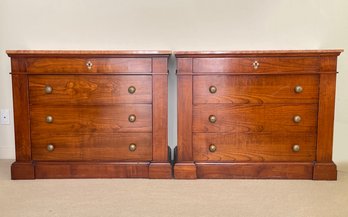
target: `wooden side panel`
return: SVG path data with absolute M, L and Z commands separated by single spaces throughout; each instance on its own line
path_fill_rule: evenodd
M 178 101 L 177 105 L 178 123 L 178 162 L 189 161 L 193 161 L 192 144 L 192 99 L 193 101 L 192 94 L 192 75 L 181 75 L 181 73 L 192 73 L 192 59 L 188 58 L 189 59 L 184 58 L 184 59 L 177 59 L 178 71 L 178 82 L 177 80 L 178 88 L 178 96 L 177 94 Z
M 276 163 L 197 163 L 197 178 L 222 179 L 234 178 L 239 179 L 250 179 L 254 178 L 267 179 L 312 179 L 313 167 L 313 163 L 280 163 L 274 162 Z
M 153 162 L 168 162 L 168 142 L 167 144 L 168 136 L 168 93 L 167 62 L 167 58 L 153 58 L 153 78 L 152 82 L 153 91 L 152 89 L 153 99 L 153 109 L 152 114 L 153 120 L 152 124 L 153 130 L 153 137 L 152 141 L 153 147 Z
M 328 163 L 332 162 L 333 135 L 334 120 L 335 98 L 336 74 L 321 74 L 320 77 L 319 99 L 318 120 L 318 128 L 317 151 L 317 162 L 324 162 Z
M 259 57 L 255 56 L 254 58 L 194 58 L 193 65 L 194 70 L 192 71 L 195 73 L 212 73 L 216 72 L 225 73 L 272 73 L 276 74 L 283 73 L 315 73 L 319 71 L 320 64 L 319 63 L 319 58 L 315 57 Z
M 41 179 L 54 178 L 52 179 L 67 178 L 148 178 L 148 173 L 149 163 L 142 163 L 136 162 L 132 163 L 104 162 L 68 162 L 37 162 L 35 169 L 36 178 Z
M 27 71 L 32 74 L 49 73 L 61 74 L 82 73 L 112 73 L 151 73 L 152 68 L 151 67 L 151 58 L 65 58 L 63 57 L 59 58 L 49 57 L 51 58 L 44 57 L 42 58 L 27 58 L 26 62 L 27 64 Z M 88 64 L 90 64 L 88 68 Z
M 65 105 L 111 105 L 123 103 L 152 103 L 152 79 L 151 75 L 124 76 L 102 75 L 97 76 L 93 75 L 31 75 L 29 78 L 30 100 L 31 104 Z M 52 88 L 52 93 L 45 93 L 45 88 L 48 86 Z M 134 87 L 136 91 L 133 93 L 129 93 L 129 88 Z
M 16 156 L 16 161 L 27 161 L 31 160 L 31 154 L 30 131 L 30 119 L 29 108 L 28 85 L 28 79 L 27 75 L 12 75 L 13 102 L 14 118 L 15 134 Z

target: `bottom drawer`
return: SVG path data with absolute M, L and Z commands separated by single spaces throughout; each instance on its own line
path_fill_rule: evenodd
M 302 133 L 234 133 L 230 134 L 226 133 L 193 133 L 193 153 L 194 161 L 201 162 L 205 161 L 218 162 L 233 162 L 237 161 L 242 162 L 279 161 L 311 161 L 315 160 L 316 139 L 316 134 Z
M 64 160 L 102 160 L 125 161 L 152 161 L 152 133 L 120 133 L 118 134 L 97 134 L 75 135 L 53 135 L 51 136 L 46 134 L 40 135 L 32 135 L 32 156 L 33 160 L 51 160 L 55 161 Z

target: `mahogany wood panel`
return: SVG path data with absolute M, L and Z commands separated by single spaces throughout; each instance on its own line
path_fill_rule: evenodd
M 312 133 L 299 133 L 295 134 L 287 133 L 270 133 L 193 133 L 193 146 L 194 162 L 209 161 L 217 162 L 221 161 L 226 162 L 231 161 L 242 162 L 259 161 L 257 162 L 268 161 L 278 161 L 276 162 L 285 161 L 296 161 L 298 162 L 305 161 L 309 162 L 315 160 L 316 144 L 316 134 Z M 216 146 L 216 152 L 209 152 L 209 147 L 212 143 Z M 301 147 L 299 152 L 294 152 L 292 149 L 295 144 L 297 144 Z
M 336 78 L 336 74 L 327 75 L 323 74 L 320 77 L 319 110 L 318 117 L 318 135 L 319 135 L 317 143 L 317 162 L 324 162 L 331 163 L 332 159 L 333 137 L 334 118 L 335 104 L 335 92 Z
M 148 167 L 149 163 L 145 162 L 105 162 L 70 162 L 37 162 L 35 168 L 36 178 L 41 179 L 54 178 L 52 179 L 67 178 L 148 178 Z
M 46 73 L 64 74 L 79 73 L 111 73 L 109 74 L 118 73 L 151 73 L 152 69 L 152 62 L 151 58 L 62 58 L 64 57 L 58 58 L 51 57 L 51 58 L 26 58 L 27 72 L 35 74 Z M 92 63 L 91 68 L 86 67 L 88 62 Z
M 337 180 L 337 170 L 336 165 L 332 162 L 328 163 L 315 163 L 313 171 L 313 179 L 316 180 Z
M 196 166 L 193 162 L 191 163 L 184 163 L 180 162 L 182 163 L 176 163 L 174 167 L 174 177 L 177 179 L 196 179 L 197 177 L 196 170 Z
M 178 161 L 192 161 L 193 157 L 192 152 L 192 75 L 185 75 L 183 76 L 178 76 L 177 82 L 178 86 L 178 91 L 177 96 L 178 102 L 177 106 L 178 122 L 177 128 L 178 128 L 177 132 L 178 138 Z M 192 59 L 178 59 L 177 61 L 179 73 L 183 69 L 187 70 L 192 69 Z
M 316 132 L 317 124 L 317 104 L 297 104 L 293 105 L 283 104 L 266 104 L 262 105 L 254 104 L 249 105 L 221 104 L 199 104 L 193 106 L 193 125 L 192 132 L 244 132 L 248 133 L 263 132 Z M 300 123 L 294 123 L 293 117 L 298 115 L 302 118 Z M 216 122 L 214 123 L 209 122 L 209 118 L 212 114 L 216 117 Z
M 318 103 L 318 92 L 319 76 L 315 75 L 304 75 L 300 76 L 296 75 L 277 75 L 273 76 L 263 75 L 243 75 L 235 76 L 211 75 L 209 76 L 194 76 L 193 81 L 193 100 L 194 104 L 203 103 L 221 103 L 244 104 L 282 103 L 288 103 L 292 104 L 297 103 Z M 295 93 L 295 86 L 301 86 L 304 90 L 300 93 Z M 215 93 L 211 93 L 209 89 L 212 85 L 218 89 Z
M 269 163 L 197 163 L 197 177 L 202 178 L 217 179 L 228 178 L 245 179 L 243 178 L 251 179 L 255 178 L 264 179 L 312 179 L 313 167 L 313 163 L 299 162 L 271 162 Z
M 11 166 L 11 178 L 12 180 L 23 179 L 35 179 L 35 175 L 34 166 L 32 162 L 30 161 L 15 161 Z
M 64 105 L 74 104 L 76 105 L 101 104 L 110 105 L 120 103 L 152 103 L 152 80 L 151 76 L 122 76 L 102 75 L 98 76 L 92 75 L 29 75 L 29 82 L 30 104 L 37 104 Z M 46 85 L 52 87 L 52 93 L 45 93 L 45 89 Z M 128 88 L 132 86 L 136 88 L 135 92 L 132 94 L 128 92 Z
M 314 73 L 319 71 L 320 64 L 318 58 L 310 57 L 283 57 L 279 58 L 271 57 L 256 57 L 252 58 L 193 58 L 193 73 L 213 73 L 217 72 L 224 73 L 272 73 L 276 74 L 285 73 Z M 259 64 L 256 70 L 253 65 L 253 64 L 256 60 Z
M 29 108 L 28 85 L 28 79 L 27 75 L 12 75 L 13 104 L 14 116 L 14 120 L 15 130 L 14 128 L 15 137 L 16 159 L 19 161 L 26 161 L 31 160 L 31 154 L 30 131 L 30 121 Z
M 173 52 L 178 59 L 187 58 L 202 57 L 207 58 L 228 57 L 258 57 L 262 56 L 277 57 L 313 57 L 328 56 L 332 56 L 337 57 L 340 53 L 344 51 L 343 49 L 322 49 L 318 50 L 221 50 L 215 51 L 217 50 L 194 51 L 175 51 Z
M 170 163 L 151 163 L 149 167 L 149 178 L 156 179 L 169 179 L 173 177 L 172 174 L 172 167 Z
M 38 135 L 48 133 L 60 134 L 73 133 L 79 134 L 92 133 L 104 133 L 127 132 L 152 132 L 152 108 L 151 104 L 123 104 L 118 106 L 90 106 L 86 107 L 80 106 L 31 106 L 31 131 L 32 135 Z M 46 121 L 47 116 L 53 116 L 53 123 L 47 123 Z M 136 118 L 135 122 L 129 122 L 129 116 L 134 114 Z
M 152 133 L 130 133 L 108 134 L 99 134 L 69 135 L 70 134 L 65 135 L 41 133 L 41 135 L 33 136 L 32 139 L 32 150 L 33 160 L 43 161 L 44 160 L 89 160 L 132 161 L 152 161 Z M 136 144 L 136 151 L 129 151 L 129 145 L 132 143 Z M 54 146 L 54 150 L 50 153 L 47 149 L 47 144 L 51 144 Z
M 153 148 L 153 162 L 168 162 L 168 141 L 168 123 L 167 119 L 168 115 L 168 92 L 167 67 L 167 58 L 153 58 L 153 78 L 152 82 L 153 90 L 153 109 L 152 113 L 153 121 L 153 138 L 152 142 Z M 150 166 L 150 172 L 154 170 Z M 166 175 L 169 177 L 172 174 L 170 173 Z M 164 171 L 169 171 L 164 168 Z

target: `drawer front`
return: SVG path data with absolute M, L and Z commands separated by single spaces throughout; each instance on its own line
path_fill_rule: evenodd
M 282 103 L 318 103 L 318 95 L 319 77 L 316 75 L 248 75 L 237 75 L 233 76 L 217 75 L 215 76 L 193 76 L 193 101 L 195 104 L 202 103 L 221 103 L 244 104 Z
M 246 133 L 258 132 L 316 132 L 317 126 L 317 104 L 288 105 L 284 104 L 244 105 L 218 104 L 199 104 L 193 106 L 193 132 L 248 132 Z M 215 123 L 214 120 L 213 115 L 215 118 Z
M 316 139 L 316 134 L 310 133 L 303 134 L 299 133 L 295 134 L 287 133 L 233 133 L 229 134 L 225 133 L 193 133 L 193 149 L 194 161 L 213 161 L 217 162 L 222 161 L 228 162 L 241 161 L 250 161 L 254 162 L 267 161 L 311 161 L 315 160 Z
M 32 156 L 33 160 L 106 160 L 129 161 L 152 161 L 152 133 L 129 133 L 107 134 L 88 134 L 82 135 L 46 134 L 44 133 L 32 136 Z
M 127 104 L 117 106 L 87 106 L 89 107 L 73 106 L 62 107 L 56 106 L 31 106 L 30 112 L 31 118 L 31 131 L 32 135 L 36 135 L 44 133 L 72 133 L 76 134 L 97 133 L 133 132 L 152 132 L 152 104 L 133 104 L 135 105 Z M 133 122 L 134 117 L 135 115 L 135 119 Z
M 63 105 L 76 104 L 101 104 L 130 103 L 152 103 L 152 76 L 121 76 L 101 75 L 97 76 L 67 75 L 34 75 L 29 77 L 29 84 L 30 104 L 37 104 Z
M 152 62 L 151 58 L 27 58 L 26 61 L 27 68 L 27 72 L 32 73 L 55 73 L 59 74 L 82 73 L 148 73 L 152 73 Z
M 269 73 L 273 74 L 290 73 L 317 73 L 320 69 L 320 65 L 319 58 L 315 57 L 279 57 L 281 58 L 273 57 L 257 57 L 253 58 L 193 58 L 193 73 L 257 73 Z

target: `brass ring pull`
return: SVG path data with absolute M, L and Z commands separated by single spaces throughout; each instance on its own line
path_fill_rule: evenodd
M 134 152 L 135 151 L 137 147 L 136 148 L 136 144 L 132 143 L 129 145 L 129 151 Z
M 135 122 L 136 120 L 136 115 L 132 114 L 131 115 L 130 114 L 128 118 L 129 122 Z

